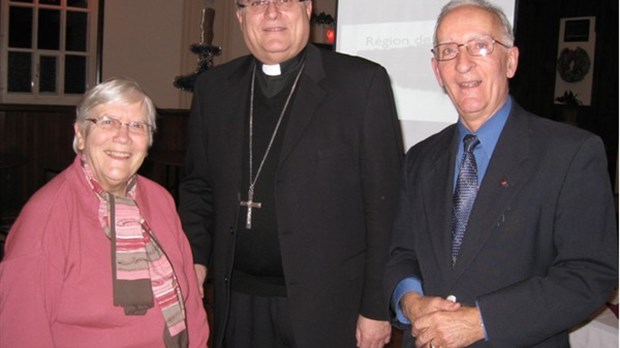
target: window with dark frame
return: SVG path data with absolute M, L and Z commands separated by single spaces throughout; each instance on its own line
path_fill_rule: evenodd
M 1 12 L 3 25 L 2 30 L 7 42 L 2 44 L 2 58 L 2 80 L 0 84 L 1 102 L 65 104 L 72 104 L 92 85 L 96 83 L 96 75 L 98 53 L 97 36 L 97 25 L 99 6 L 99 0 L 1 0 L 3 3 Z

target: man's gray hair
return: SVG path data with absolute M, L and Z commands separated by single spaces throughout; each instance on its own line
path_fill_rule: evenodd
M 76 118 L 75 122 L 80 125 L 80 132 L 85 136 L 91 124 L 85 120 L 91 117 L 90 112 L 97 106 L 109 103 L 130 104 L 139 102 L 143 102 L 146 108 L 147 114 L 147 118 L 146 122 L 152 126 L 152 132 L 149 133 L 149 146 L 151 146 L 153 141 L 153 134 L 156 129 L 156 119 L 157 113 L 156 108 L 153 102 L 136 81 L 125 78 L 111 78 L 88 90 L 76 108 Z M 77 147 L 77 136 L 74 136 L 73 143 L 73 148 L 76 153 L 81 153 Z
M 443 6 L 443 7 L 437 19 L 434 32 L 433 43 L 433 47 L 439 43 L 437 39 L 437 30 L 440 24 L 446 15 L 458 8 L 464 6 L 472 6 L 480 8 L 486 11 L 496 17 L 500 24 L 502 33 L 502 38 L 496 38 L 508 46 L 513 46 L 514 42 L 514 35 L 511 23 L 501 8 L 485 0 L 453 0 Z

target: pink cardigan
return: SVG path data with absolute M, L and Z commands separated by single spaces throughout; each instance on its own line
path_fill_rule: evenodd
M 73 164 L 33 195 L 8 234 L 5 257 L 0 264 L 0 347 L 163 347 L 163 330 L 165 323 L 157 304 L 143 316 L 125 316 L 122 308 L 113 306 L 110 243 L 98 222 L 98 200 L 88 186 L 77 157 Z M 153 230 L 174 267 L 185 301 L 190 347 L 206 347 L 209 329 L 197 285 L 190 248 L 182 229 L 173 199 L 165 189 L 144 177 L 139 177 L 136 198 L 142 214 Z

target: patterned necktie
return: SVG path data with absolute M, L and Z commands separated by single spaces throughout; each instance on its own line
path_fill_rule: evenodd
M 457 180 L 456 189 L 453 196 L 452 233 L 453 241 L 451 251 L 452 267 L 455 267 L 460 248 L 463 240 L 469 217 L 478 189 L 477 168 L 474 153 L 474 149 L 480 142 L 476 135 L 468 134 L 463 138 L 464 146 L 464 151 Z

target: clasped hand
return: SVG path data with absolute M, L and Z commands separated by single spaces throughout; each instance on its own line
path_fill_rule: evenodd
M 478 308 L 465 306 L 439 297 L 427 297 L 413 292 L 405 295 L 401 302 L 403 313 L 411 322 L 411 335 L 416 338 L 416 348 L 450 348 L 465 347 L 485 337 L 481 317 Z

